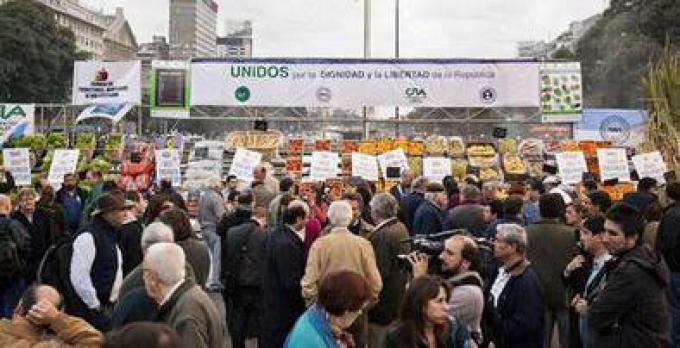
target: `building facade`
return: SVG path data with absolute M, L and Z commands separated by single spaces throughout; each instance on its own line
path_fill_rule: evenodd
M 578 43 L 583 36 L 602 18 L 602 14 L 596 14 L 584 20 L 570 23 L 569 29 L 554 40 L 550 42 L 540 41 L 524 41 L 518 43 L 518 56 L 522 58 L 531 58 L 546 59 L 551 58 L 556 51 L 565 49 L 575 53 Z
M 170 47 L 165 36 L 158 36 L 154 35 L 151 43 L 144 43 L 140 44 L 137 54 L 137 58 L 143 61 L 162 60 L 170 60 Z
M 170 0 L 170 31 L 169 35 L 170 49 L 170 55 L 172 59 L 189 59 L 197 57 L 216 57 L 216 40 L 217 36 L 216 23 L 218 11 L 218 6 L 213 0 Z
M 227 26 L 228 30 L 226 37 L 217 37 L 217 56 L 223 58 L 244 58 L 253 56 L 253 40 L 252 21 L 244 21 L 233 27 Z
M 121 8 L 117 8 L 114 15 L 108 16 L 84 6 L 77 0 L 32 0 L 42 5 L 53 14 L 57 23 L 62 26 L 68 28 L 74 33 L 77 50 L 87 53 L 91 59 L 104 59 L 111 60 L 134 59 L 137 49 L 136 39 L 125 17 Z M 0 0 L 0 4 L 10 2 L 7 0 Z

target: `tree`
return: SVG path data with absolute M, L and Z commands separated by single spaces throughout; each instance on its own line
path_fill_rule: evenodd
M 11 1 L 4 5 L 0 6 L 0 102 L 28 103 L 51 102 L 65 102 L 68 96 L 72 78 L 74 61 L 85 57 L 83 53 L 77 53 L 74 34 L 71 30 L 58 25 L 52 15 L 40 5 L 30 1 L 23 0 L 19 1 Z

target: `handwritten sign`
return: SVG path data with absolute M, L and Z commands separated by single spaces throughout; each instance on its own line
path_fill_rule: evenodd
M 31 184 L 31 174 L 30 165 L 29 148 L 12 148 L 12 149 L 3 149 L 3 164 L 6 170 L 11 173 L 17 186 L 27 186 Z
M 597 152 L 599 167 L 600 169 L 601 181 L 605 181 L 615 179 L 619 179 L 619 181 L 627 182 L 631 182 L 629 167 L 625 149 L 619 149 L 615 148 L 613 149 L 598 149 Z
M 179 150 L 175 149 L 166 149 L 164 150 L 156 150 L 156 179 L 158 184 L 163 179 L 171 179 L 173 187 L 177 187 L 181 186 L 182 179 L 180 167 L 181 162 L 180 157 Z
M 254 170 L 261 161 L 262 157 L 261 153 L 243 148 L 238 148 L 233 159 L 229 174 L 234 175 L 240 180 L 247 182 L 252 182 L 254 178 L 253 174 Z
M 555 154 L 561 181 L 566 184 L 577 184 L 582 181 L 583 173 L 588 172 L 586 160 L 582 151 L 574 151 L 572 152 L 564 152 Z
M 650 177 L 656 179 L 660 183 L 665 183 L 664 175 L 668 170 L 667 166 L 663 159 L 662 154 L 658 151 L 634 156 L 633 155 L 632 160 L 640 178 Z
M 73 150 L 59 149 L 54 152 L 47 181 L 54 186 L 60 186 L 63 182 L 64 175 L 75 173 L 80 150 Z
M 356 152 L 352 152 L 352 176 L 357 176 L 369 181 L 378 181 L 379 177 L 378 163 L 376 156 L 369 155 Z
M 404 151 L 400 147 L 400 149 L 393 150 L 377 156 L 381 169 L 383 177 L 387 178 L 387 167 L 398 167 L 403 169 L 409 169 L 409 165 Z
M 311 179 L 317 181 L 322 181 L 329 179 L 337 178 L 338 173 L 339 159 L 338 154 L 334 152 L 320 151 L 314 151 L 312 155 L 310 174 Z
M 441 182 L 445 176 L 451 175 L 451 161 L 449 158 L 437 157 L 427 157 L 423 159 L 423 176 L 429 179 L 434 181 Z

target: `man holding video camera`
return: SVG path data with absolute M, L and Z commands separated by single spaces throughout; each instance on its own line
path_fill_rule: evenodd
M 481 322 L 484 305 L 483 282 L 480 272 L 481 263 L 479 246 L 473 238 L 465 235 L 455 235 L 445 240 L 443 250 L 439 256 L 442 271 L 450 276 L 447 282 L 451 285 L 452 291 L 449 301 L 449 312 L 451 316 L 455 317 L 460 324 L 467 329 L 473 339 L 477 342 L 481 342 Z M 412 265 L 414 278 L 426 275 L 428 271 L 428 256 L 420 253 L 413 253 L 408 256 L 408 260 Z

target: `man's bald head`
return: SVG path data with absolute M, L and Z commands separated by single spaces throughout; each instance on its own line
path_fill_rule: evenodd
M 0 214 L 9 215 L 11 211 L 11 202 L 10 198 L 6 195 L 2 194 L 0 194 Z
M 45 285 L 32 285 L 25 290 L 17 307 L 18 313 L 22 316 L 26 315 L 34 305 L 42 301 L 48 302 L 58 309 L 62 307 L 63 299 L 59 292 L 51 286 Z

